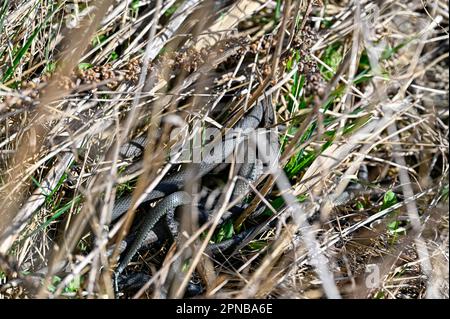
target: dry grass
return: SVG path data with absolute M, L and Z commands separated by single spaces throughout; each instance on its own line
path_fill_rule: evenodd
M 81 1 L 25 0 L 0 3 L 0 232 L 0 284 L 3 277 L 8 282 L 0 286 L 0 295 L 9 298 L 113 298 L 119 296 L 142 298 L 191 296 L 192 289 L 201 287 L 201 298 L 448 298 L 448 215 L 449 19 L 448 2 L 441 0 L 284 1 L 116 0 Z M 274 107 L 281 146 L 278 167 L 268 170 L 252 187 L 250 206 L 230 225 L 236 233 L 254 224 L 262 229 L 226 255 L 211 257 L 204 253 L 209 239 L 217 240 L 217 221 L 228 208 L 236 177 L 221 182 L 221 201 L 215 206 L 212 221 L 200 226 L 184 222 L 176 243 L 167 242 L 142 250 L 126 271 L 150 275 L 138 288 L 114 292 L 113 274 L 118 252 L 107 254 L 108 248 L 129 233 L 134 217 L 146 212 L 139 205 L 142 193 L 150 189 L 173 167 L 166 159 L 172 144 L 190 138 L 179 133 L 177 141 L 170 138 L 171 129 L 215 124 L 232 127 L 256 101 L 265 101 Z M 136 174 L 123 175 L 123 167 L 130 164 L 119 157 L 120 145 L 141 134 L 149 136 L 142 167 Z M 134 204 L 120 222 L 108 227 L 115 197 L 132 192 Z M 365 190 L 343 205 L 334 204 L 352 180 L 363 184 Z M 254 219 L 248 217 L 261 201 L 267 206 L 265 213 Z M 368 181 L 356 180 L 361 166 L 368 167 Z M 205 190 L 211 186 L 186 184 L 189 189 Z M 184 214 L 189 217 L 195 209 L 184 208 Z

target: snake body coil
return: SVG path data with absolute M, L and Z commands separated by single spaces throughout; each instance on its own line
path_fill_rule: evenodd
M 185 205 L 191 202 L 191 196 L 184 191 L 180 191 L 183 187 L 187 178 L 199 178 L 204 176 L 209 173 L 233 153 L 233 152 L 245 139 L 245 135 L 237 134 L 237 136 L 226 137 L 219 146 L 223 151 L 212 154 L 207 154 L 195 171 L 192 166 L 188 166 L 173 174 L 166 177 L 158 184 L 154 190 L 147 194 L 143 203 L 163 198 L 155 207 L 145 214 L 132 243 L 125 251 L 117 269 L 117 274 L 121 273 L 146 240 L 154 234 L 152 230 L 158 221 L 164 216 L 169 214 L 173 216 L 173 212 L 178 206 Z M 257 160 L 255 152 L 248 152 L 251 154 L 246 162 L 242 164 L 238 173 L 241 178 L 237 182 L 233 193 L 233 197 L 237 197 L 248 192 L 249 187 L 247 182 L 241 179 L 246 179 L 252 182 L 256 180 L 262 172 L 262 164 Z M 244 117 L 237 123 L 236 128 L 244 130 L 254 130 L 260 125 L 264 112 L 264 108 L 262 104 L 258 103 L 249 114 Z M 112 214 L 112 220 L 114 221 L 126 212 L 130 206 L 131 202 L 131 194 L 116 200 Z M 124 156 L 135 156 L 142 151 L 135 143 L 127 146 L 120 153 Z M 146 139 L 142 138 L 138 143 L 145 143 Z

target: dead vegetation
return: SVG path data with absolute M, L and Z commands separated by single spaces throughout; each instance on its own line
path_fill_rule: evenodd
M 75 1 L 34 0 L 30 1 L 4 1 L 0 6 L 0 151 L 0 276 L 7 282 L 0 286 L 0 295 L 9 298 L 113 298 L 117 297 L 292 298 L 448 298 L 448 161 L 449 17 L 447 1 L 378 1 L 286 0 L 280 1 L 120 0 Z M 111 245 L 120 241 L 132 227 L 133 218 L 144 215 L 149 205 L 138 206 L 139 197 L 174 167 L 166 158 L 173 144 L 189 138 L 188 133 L 170 137 L 172 129 L 211 125 L 230 128 L 258 101 L 266 101 L 276 112 L 275 124 L 280 140 L 279 167 L 266 171 L 253 185 L 245 211 L 223 227 L 212 221 L 201 225 L 181 223 L 182 232 L 175 241 L 164 241 L 140 251 L 125 272 L 143 276 L 140 286 L 115 292 L 113 271 L 117 263 L 117 252 L 108 253 Z M 189 190 L 219 192 L 220 200 L 213 208 L 213 220 L 228 207 L 234 182 L 232 170 L 202 183 L 186 183 Z M 139 171 L 123 174 L 130 161 L 119 156 L 121 145 L 139 135 L 149 136 Z M 217 243 L 256 225 L 262 228 L 235 249 L 213 257 L 204 252 L 209 241 Z M 119 223 L 109 225 L 115 198 L 131 193 L 133 205 Z M 350 186 L 363 186 L 342 204 L 335 202 Z M 264 213 L 254 218 L 249 217 L 260 203 L 267 206 Z M 195 206 L 182 208 L 185 215 L 192 216 Z M 367 168 L 367 178 L 362 178 L 362 169 Z M 174 270 L 182 276 L 169 276 Z

